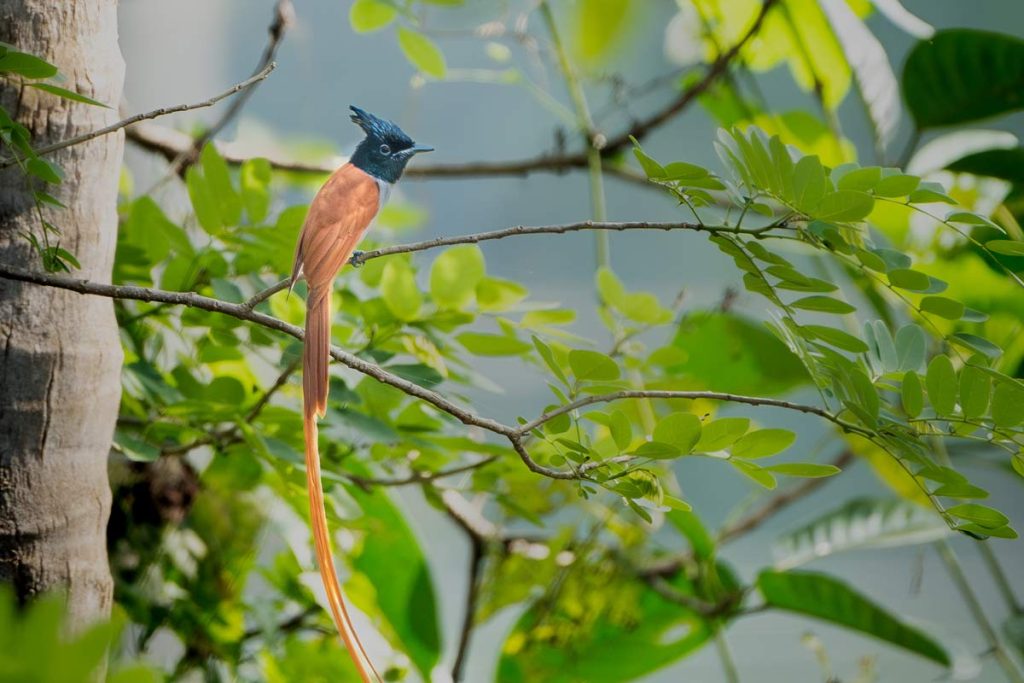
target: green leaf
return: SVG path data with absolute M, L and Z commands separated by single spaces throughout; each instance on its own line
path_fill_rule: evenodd
M 672 459 L 680 456 L 684 454 L 682 450 L 676 445 L 654 441 L 644 442 L 644 443 L 632 452 L 632 454 L 641 457 L 655 459 Z
M 988 374 L 974 366 L 968 365 L 962 369 L 960 377 L 960 403 L 964 416 L 968 418 L 974 418 L 984 416 L 988 408 L 992 382 Z
M 358 33 L 372 32 L 383 28 L 390 24 L 397 16 L 397 9 L 389 3 L 376 0 L 356 0 L 350 9 L 349 20 L 351 27 Z
M 768 606 L 819 619 L 873 636 L 948 667 L 951 663 L 950 657 L 937 641 L 916 628 L 906 624 L 844 583 L 824 574 L 805 572 L 787 572 L 765 571 L 757 578 L 757 585 Z
M 898 360 L 898 369 L 902 371 L 917 370 L 922 366 L 926 353 L 926 335 L 920 327 L 914 324 L 908 324 L 898 330 L 895 338 L 895 342 Z
M 461 344 L 472 354 L 483 356 L 494 356 L 519 355 L 530 350 L 531 345 L 514 337 L 486 333 L 464 332 L 456 337 L 457 341 Z
M 911 51 L 904 66 L 902 82 L 905 101 L 918 128 L 924 129 L 976 121 L 1019 109 L 1024 105 L 1018 94 L 1024 90 L 1024 41 L 1012 36 L 970 29 L 952 29 L 938 32 L 929 39 L 920 41 Z
M 744 460 L 729 459 L 729 462 L 734 468 L 764 488 L 772 491 L 776 486 L 776 480 L 772 474 L 754 463 Z
M 816 559 L 851 550 L 896 547 L 932 542 L 947 537 L 952 532 L 945 521 L 931 509 L 903 499 L 883 499 L 857 498 L 827 512 L 808 523 L 779 537 L 772 546 L 777 568 L 790 569 Z
M 930 402 L 939 415 L 951 415 L 955 409 L 957 390 L 957 383 L 956 374 L 951 361 L 948 356 L 940 355 L 932 359 L 927 368 L 926 385 Z
M 889 283 L 896 287 L 913 291 L 925 291 L 929 289 L 931 285 L 929 277 L 922 272 L 911 269 L 895 269 L 888 272 Z
M 810 478 L 819 478 L 832 476 L 841 472 L 840 468 L 830 464 L 804 463 L 784 463 L 773 465 L 765 466 L 764 469 L 771 472 L 787 476 Z
M 837 188 L 840 190 L 870 191 L 881 179 L 882 168 L 875 166 L 856 169 L 851 171 L 842 176 L 837 183 Z
M 469 244 L 450 248 L 437 257 L 431 267 L 429 283 L 431 296 L 438 308 L 460 309 L 469 305 L 474 299 L 477 286 L 485 276 L 486 270 L 484 257 L 478 245 Z
M 855 307 L 843 301 L 825 296 L 809 296 L 795 301 L 790 304 L 792 307 L 804 310 L 838 314 L 846 314 L 856 311 Z
M 1011 465 L 1013 470 L 1020 476 L 1024 479 L 1024 457 L 1021 453 L 1017 453 L 1012 456 L 1011 461 Z
M 235 226 L 241 221 L 242 205 L 241 199 L 232 184 L 228 167 L 225 161 L 211 141 L 205 145 L 201 153 L 200 160 L 206 182 L 217 204 L 217 208 L 222 222 L 229 226 Z
M 972 350 L 993 358 L 1000 356 L 1003 352 L 1001 348 L 988 340 L 973 334 L 958 332 L 953 335 L 949 340 L 960 344 Z
M 938 296 L 926 296 L 921 299 L 920 306 L 923 311 L 933 314 L 948 320 L 959 320 L 963 315 L 966 307 L 960 302 L 949 298 Z
M 920 379 L 916 372 L 912 371 L 907 371 L 904 376 L 902 384 L 902 402 L 904 410 L 909 418 L 915 418 L 920 415 L 923 409 L 923 399 L 924 401 L 922 386 Z
M 272 176 L 270 163 L 266 159 L 254 158 L 246 161 L 241 165 L 240 174 L 241 199 L 250 222 L 256 224 L 262 222 L 267 216 L 271 198 L 269 190 L 269 186 Z
M 874 195 L 878 197 L 885 197 L 889 198 L 904 197 L 909 195 L 917 188 L 921 181 L 920 177 L 901 174 L 894 174 L 881 179 L 874 188 Z
M 854 222 L 862 220 L 870 214 L 874 206 L 874 200 L 871 195 L 864 192 L 852 190 L 840 190 L 825 195 L 813 209 L 810 214 L 819 220 L 837 222 Z
M 805 212 L 812 213 L 821 201 L 825 194 L 827 185 L 827 180 L 824 168 L 817 156 L 803 156 L 796 164 L 793 177 L 794 205 Z
M 818 325 L 804 325 L 799 328 L 801 332 L 810 336 L 811 338 L 819 340 L 840 349 L 855 353 L 864 353 L 869 350 L 868 346 L 864 342 L 850 334 L 837 329 Z
M 701 422 L 697 416 L 687 412 L 675 412 L 661 419 L 656 426 L 652 435 L 653 441 L 666 443 L 677 447 L 684 453 L 691 453 L 701 436 Z
M 573 4 L 573 44 L 576 53 L 583 62 L 594 62 L 606 58 L 623 37 L 630 25 L 631 0 L 580 0 Z
M 543 361 L 552 372 L 564 385 L 568 386 L 569 382 L 565 374 L 562 369 L 556 361 L 553 352 L 547 344 L 534 335 L 532 338 L 533 343 L 540 356 Z
M 593 350 L 574 349 L 569 352 L 568 358 L 571 369 L 577 381 L 610 381 L 618 379 L 620 375 L 619 367 L 611 358 L 604 354 Z
M 1004 382 L 998 382 L 992 395 L 991 416 L 996 426 L 1006 429 L 1013 428 L 1024 420 L 1024 391 L 1015 384 Z
M 416 318 L 422 305 L 422 297 L 411 268 L 406 262 L 398 259 L 388 261 L 383 270 L 380 285 L 380 292 L 386 306 L 393 315 L 400 320 L 408 321 Z
M 214 234 L 220 232 L 223 227 L 220 214 L 217 208 L 215 197 L 196 166 L 190 166 L 186 171 L 186 185 L 196 218 L 200 225 L 207 233 Z
M 634 144 L 633 149 L 634 156 L 649 179 L 665 179 L 666 171 L 659 163 L 644 152 L 637 141 L 633 139 Z
M 750 425 L 750 419 L 741 417 L 725 417 L 703 424 L 701 436 L 695 447 L 695 452 L 713 452 L 722 450 L 730 446 L 746 433 Z
M 47 183 L 54 184 L 60 184 L 63 179 L 63 172 L 61 168 L 53 162 L 39 157 L 36 157 L 28 160 L 26 168 L 29 173 Z
M 1009 519 L 1002 513 L 992 508 L 975 503 L 965 503 L 948 508 L 946 512 L 951 515 L 974 523 L 986 528 L 996 528 L 1008 525 Z
M 992 240 L 985 243 L 986 248 L 995 253 L 1011 256 L 1024 256 L 1024 242 L 1007 240 Z
M 73 91 L 54 85 L 46 83 L 27 83 L 28 86 L 56 95 L 65 99 L 100 107 L 106 108 L 110 108 L 108 105 Z
M 434 78 L 443 79 L 446 73 L 446 68 L 444 56 L 431 39 L 420 33 L 400 25 L 398 29 L 398 38 L 399 44 L 408 61 L 423 73 Z
M 54 77 L 58 72 L 57 67 L 36 56 L 29 54 L 12 50 L 8 51 L 0 57 L 0 73 L 4 72 L 17 74 L 26 78 L 35 79 Z
M 497 278 L 485 277 L 477 284 L 476 293 L 477 302 L 481 311 L 488 312 L 506 311 L 525 298 L 528 294 L 528 289 L 516 282 Z
M 737 440 L 732 447 L 732 454 L 734 458 L 751 459 L 763 458 L 781 452 L 790 446 L 795 441 L 796 436 L 793 432 L 783 429 L 761 429 L 748 433 Z

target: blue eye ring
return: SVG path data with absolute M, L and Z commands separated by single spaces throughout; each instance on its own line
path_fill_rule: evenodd
M 387 156 L 391 154 L 391 150 L 390 146 L 386 144 L 382 144 L 379 148 L 379 152 L 384 155 Z

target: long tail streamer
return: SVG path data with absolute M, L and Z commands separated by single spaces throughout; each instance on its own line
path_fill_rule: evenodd
M 373 666 L 355 630 L 347 610 L 335 569 L 331 547 L 321 476 L 318 443 L 317 417 L 325 415 L 328 391 L 328 368 L 330 345 L 330 289 L 311 288 L 308 296 L 305 339 L 303 353 L 303 403 L 306 469 L 311 521 L 317 561 L 333 619 L 344 643 L 364 683 L 381 682 L 381 678 Z

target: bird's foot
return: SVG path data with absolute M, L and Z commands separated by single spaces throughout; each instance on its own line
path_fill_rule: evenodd
M 364 264 L 363 263 L 362 259 L 366 252 L 358 250 L 354 250 L 351 255 L 348 262 L 352 267 L 357 268 Z

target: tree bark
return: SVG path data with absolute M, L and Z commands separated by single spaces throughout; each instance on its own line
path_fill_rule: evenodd
M 111 300 L 0 279 L 0 581 L 12 583 L 21 601 L 54 587 L 66 590 L 72 629 L 108 616 L 112 600 L 112 581 L 107 560 L 105 531 L 111 505 L 106 462 L 119 407 L 122 352 Z M 0 78 L 0 106 L 31 131 L 36 148 L 115 122 L 124 79 L 124 64 L 117 43 L 117 0 L 0 0 L 0 40 L 57 65 L 66 79 L 61 85 L 111 105 L 108 109 L 72 102 L 24 85 L 13 79 Z M 64 168 L 64 183 L 45 188 L 68 207 L 43 207 L 44 218 L 61 229 L 59 243 L 82 263 L 76 276 L 104 282 L 110 281 L 117 234 L 116 198 L 124 146 L 121 132 L 56 152 L 47 158 Z M 22 233 L 43 234 L 28 183 L 16 166 L 0 172 L 0 262 L 26 267 L 42 267 Z

